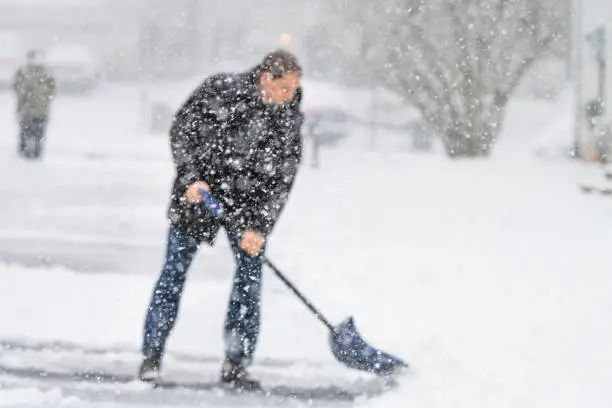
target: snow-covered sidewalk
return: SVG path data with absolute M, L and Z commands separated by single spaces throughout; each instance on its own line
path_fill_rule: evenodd
M 579 193 L 575 181 L 584 170 L 566 161 L 542 161 L 503 142 L 490 161 L 450 162 L 439 156 L 325 151 L 320 171 L 303 167 L 295 192 L 270 244 L 269 255 L 335 323 L 352 314 L 366 340 L 409 361 L 412 368 L 398 388 L 381 397 L 355 404 L 376 407 L 503 407 L 608 408 L 612 402 L 612 300 L 611 201 Z M 56 126 L 66 129 L 66 139 L 54 140 L 43 163 L 21 163 L 5 148 L 0 159 L 0 258 L 9 263 L 0 267 L 0 342 L 9 348 L 0 349 L 0 366 L 43 369 L 56 372 L 110 370 L 131 374 L 136 369 L 144 311 L 164 253 L 165 211 L 172 172 L 165 139 L 142 135 L 105 134 L 107 125 L 91 131 L 92 144 L 70 145 L 82 123 L 71 123 L 66 115 Z M 348 385 L 369 379 L 368 375 L 349 371 L 334 362 L 328 348 L 326 331 L 271 273 L 264 276 L 263 331 L 255 370 L 271 382 Z M 169 344 L 168 370 L 215 378 L 222 353 L 221 331 L 232 271 L 231 258 L 223 237 L 215 248 L 203 248 L 189 278 L 178 324 Z M 193 394 L 153 397 L 146 390 L 97 385 L 91 393 L 71 389 L 36 379 L 0 373 L 0 404 L 28 407 L 46 403 L 83 407 L 148 405 L 231 406 L 224 398 L 203 399 Z M 533 105 L 510 113 L 509 124 L 535 111 Z M 521 133 L 510 126 L 506 138 Z M 86 156 L 87 148 L 104 154 Z

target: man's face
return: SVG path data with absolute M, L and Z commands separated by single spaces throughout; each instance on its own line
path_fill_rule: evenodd
M 296 73 L 287 73 L 282 77 L 274 80 L 269 72 L 264 72 L 261 77 L 261 86 L 265 100 L 278 104 L 282 104 L 292 99 L 300 85 L 300 75 Z

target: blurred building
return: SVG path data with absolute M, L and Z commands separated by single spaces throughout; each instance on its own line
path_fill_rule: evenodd
M 313 4 L 303 0 L 290 3 L 273 0 L 250 2 L 235 0 L 220 2 L 203 0 L 0 0 L 0 44 L 12 43 L 10 53 L 22 57 L 27 49 L 36 48 L 48 52 L 58 47 L 75 50 L 79 48 L 94 57 L 101 76 L 108 80 L 126 80 L 164 78 L 180 78 L 194 74 L 206 67 L 236 61 L 238 65 L 254 63 L 266 52 L 281 45 L 300 53 L 303 37 L 314 19 Z
M 609 163 L 612 149 L 612 80 L 612 64 L 608 63 L 612 50 L 612 3 L 608 0 L 573 0 L 571 24 L 572 28 L 572 40 L 571 77 L 574 87 L 574 133 L 573 150 L 576 155 L 589 161 L 604 161 Z
M 87 56 L 103 76 L 108 75 L 112 77 L 114 73 L 127 73 L 129 65 L 133 65 L 129 59 L 134 53 L 134 48 L 138 41 L 139 13 L 137 13 L 137 2 L 130 0 L 119 2 L 113 2 L 106 0 L 0 0 L 0 38 L 11 38 L 14 45 L 11 51 L 21 61 L 27 49 L 41 49 L 47 57 L 51 54 L 62 54 L 66 57 L 74 58 Z

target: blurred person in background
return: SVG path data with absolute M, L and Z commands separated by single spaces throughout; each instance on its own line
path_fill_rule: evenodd
M 18 69 L 13 78 L 11 87 L 15 94 L 17 105 L 16 113 L 20 129 L 19 134 L 19 143 L 18 152 L 21 157 L 39 159 L 42 153 L 51 105 L 56 89 L 56 82 L 53 76 L 41 61 L 42 57 L 41 52 L 33 50 L 26 53 L 26 63 Z

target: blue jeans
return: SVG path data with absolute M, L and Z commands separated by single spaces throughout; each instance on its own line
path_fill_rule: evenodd
M 37 117 L 20 120 L 19 145 L 19 154 L 24 157 L 29 158 L 40 158 L 42 154 L 44 140 L 47 124 L 47 117 Z
M 229 301 L 224 331 L 226 357 L 235 364 L 246 367 L 252 362 L 259 334 L 260 320 L 260 300 L 263 251 L 253 258 L 241 250 L 238 245 L 238 239 L 228 234 L 229 240 L 236 263 L 236 269 Z M 188 270 L 199 246 L 199 241 L 174 227 L 170 227 L 168 234 L 165 262 L 162 272 L 156 283 L 146 315 L 142 350 L 145 355 L 151 355 L 161 358 L 164 352 L 166 341 L 176 321 L 181 297 Z

